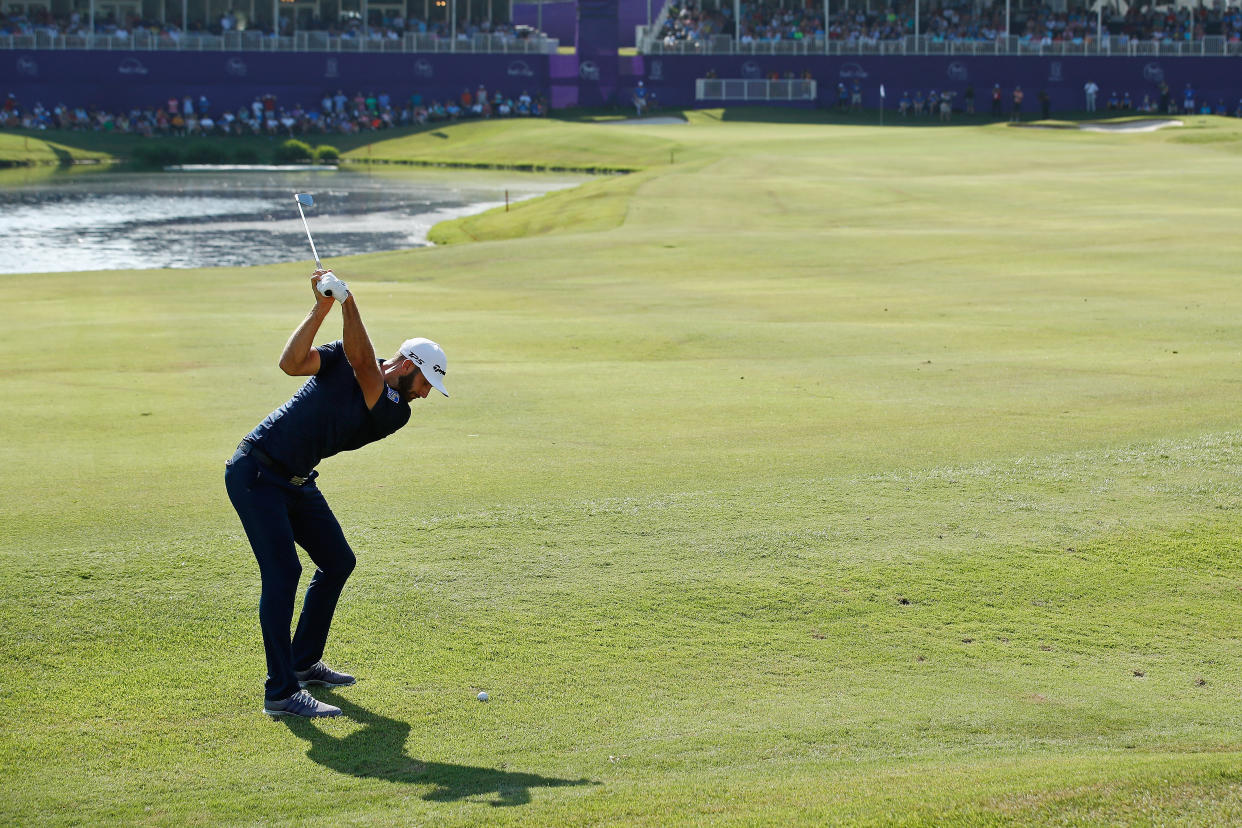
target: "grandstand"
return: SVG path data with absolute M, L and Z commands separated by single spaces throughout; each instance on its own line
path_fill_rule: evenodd
M 778 2 L 705 4 L 668 4 L 653 25 L 642 27 L 637 36 L 644 54 L 855 54 L 881 55 L 1208 56 L 1237 55 L 1242 48 L 1242 11 L 1236 6 L 1107 6 L 1099 1 L 1092 6 L 963 2 L 933 3 L 841 4 L 834 11 L 830 0 L 803 5 Z
M 394 99 L 455 100 L 480 84 L 510 100 L 525 94 L 555 109 L 576 106 L 628 107 L 639 80 L 643 81 L 649 107 L 778 101 L 804 106 L 836 107 L 845 87 L 856 90 L 865 109 L 894 108 L 902 92 L 951 93 L 957 107 L 974 91 L 981 107 L 992 88 L 1045 92 L 1054 110 L 1083 110 L 1083 84 L 1096 82 L 1103 98 L 1163 101 L 1165 110 L 1185 111 L 1184 85 L 1194 90 L 1194 111 L 1234 111 L 1242 89 L 1230 62 L 1242 52 L 1242 13 L 1238 6 L 1174 4 L 1155 6 L 1021 2 L 794 0 L 587 0 L 541 3 L 483 0 L 0 0 L 0 88 L 23 101 L 118 110 L 149 106 L 182 95 L 205 96 L 230 111 L 269 94 L 288 107 L 312 108 L 327 93 L 383 90 Z M 56 57 L 73 50 L 72 61 Z
M 0 13 L 0 48 L 18 49 L 181 50 L 200 51 L 470 52 L 555 53 L 559 42 L 525 25 L 514 25 L 512 3 L 495 0 L 465 0 L 455 14 L 450 14 L 445 0 L 402 0 L 398 2 L 358 0 L 352 4 L 322 0 L 274 0 L 270 3 L 250 0 L 243 8 L 204 0 L 192 5 L 186 0 L 145 4 L 140 0 L 110 0 L 65 8 L 34 2 L 8 2 Z

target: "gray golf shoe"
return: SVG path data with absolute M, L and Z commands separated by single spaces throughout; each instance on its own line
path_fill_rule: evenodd
M 354 676 L 334 671 L 322 662 L 318 661 L 308 669 L 294 672 L 300 686 L 304 688 L 310 685 L 317 685 L 327 687 L 339 687 L 353 685 L 356 681 Z
M 273 716 L 296 716 L 308 718 L 333 717 L 342 715 L 341 709 L 314 699 L 306 690 L 302 690 L 287 699 L 279 700 L 264 700 L 264 713 Z

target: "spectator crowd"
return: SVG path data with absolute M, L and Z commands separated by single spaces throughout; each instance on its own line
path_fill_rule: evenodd
M 257 97 L 249 104 L 235 108 L 214 107 L 205 95 L 174 97 L 154 105 L 114 113 L 91 106 L 57 104 L 49 109 L 41 101 L 25 107 L 11 92 L 0 107 L 0 128 L 53 129 L 131 133 L 151 137 L 161 136 L 262 135 L 285 137 L 332 134 L 346 134 L 477 118 L 538 117 L 547 115 L 547 103 L 541 95 L 532 97 L 525 89 L 515 96 L 496 91 L 490 93 L 482 83 L 475 90 L 465 89 L 455 98 L 429 99 L 418 93 L 397 101 L 386 93 L 346 95 L 342 90 L 327 91 L 316 105 L 281 105 L 273 93 Z
M 249 21 L 243 12 L 227 12 L 218 19 L 204 23 L 192 22 L 184 28 L 178 20 L 161 21 L 128 15 L 118 20 L 114 14 L 96 14 L 93 33 L 124 39 L 142 35 L 174 41 L 199 35 L 219 35 L 235 31 L 257 32 L 265 36 L 290 36 L 293 32 L 293 18 L 287 15 L 281 16 L 277 31 L 273 31 L 269 21 Z M 356 15 L 328 21 L 313 17 L 299 20 L 297 30 L 323 32 L 329 36 L 347 39 L 399 40 L 406 34 L 431 35 L 444 40 L 453 36 L 453 28 L 447 20 L 431 22 L 413 17 L 407 18 L 387 10 L 374 10 L 366 24 Z M 89 16 L 78 11 L 53 13 L 45 9 L 22 12 L 11 9 L 0 13 L 0 35 L 19 35 L 84 36 L 92 33 Z M 477 34 L 488 34 L 511 38 L 523 38 L 535 33 L 528 27 L 487 20 L 458 21 L 456 38 L 467 41 Z
M 1139 41 L 1192 41 L 1208 36 L 1224 36 L 1228 42 L 1242 42 L 1242 9 L 1235 5 L 1216 7 L 1132 6 L 1126 13 L 1107 8 L 1100 17 L 1082 5 L 1058 12 L 1046 5 L 1013 5 L 1009 14 L 1009 34 L 1025 42 L 1050 44 L 1056 42 L 1088 43 L 1097 37 L 1097 23 L 1102 23 L 1105 34 Z M 787 7 L 774 2 L 742 3 L 736 27 L 732 5 L 726 1 L 712 10 L 704 8 L 692 1 L 671 7 L 658 37 L 667 47 L 720 34 L 736 36 L 741 43 L 792 41 L 825 37 L 823 5 Z M 918 33 L 943 41 L 992 41 L 1006 34 L 1005 3 L 995 3 L 974 14 L 972 3 L 934 7 L 931 2 L 919 4 Z M 852 43 L 877 43 L 916 34 L 914 2 L 901 2 L 879 11 L 845 7 L 830 17 L 827 33 L 830 40 Z
M 1198 95 L 1188 82 L 1180 96 L 1173 94 L 1168 85 L 1162 81 L 1154 89 L 1139 96 L 1127 91 L 1109 93 L 1105 106 L 1111 114 L 1189 115 L 1194 114 L 1242 117 L 1242 97 L 1232 107 L 1222 98 L 1213 102 Z M 974 86 L 967 86 L 962 90 L 903 90 L 897 100 L 897 112 L 903 118 L 936 116 L 943 121 L 950 120 L 952 112 L 957 111 L 972 115 L 977 112 Z M 1026 96 L 1020 85 L 1006 90 L 995 83 L 980 103 L 980 111 L 989 111 L 993 118 L 1007 117 L 1013 121 L 1021 120 Z M 1041 118 L 1048 119 L 1051 100 L 1045 89 L 1037 94 Z M 1086 92 L 1086 112 L 1097 112 L 1097 85 L 1088 83 L 1092 90 Z M 844 110 L 847 102 L 844 84 L 838 84 L 838 108 Z M 857 99 L 857 81 L 852 98 Z

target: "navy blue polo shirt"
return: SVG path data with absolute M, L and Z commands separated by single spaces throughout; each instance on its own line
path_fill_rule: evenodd
M 391 387 L 385 387 L 374 407 L 369 410 L 340 340 L 316 348 L 321 362 L 319 370 L 290 400 L 267 416 L 245 439 L 253 443 L 295 475 L 306 476 L 322 459 L 344 451 L 354 450 L 392 434 L 406 424 L 410 416 L 410 407 Z

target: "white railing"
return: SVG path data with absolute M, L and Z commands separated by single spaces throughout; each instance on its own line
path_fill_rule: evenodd
M 1209 36 L 1193 41 L 1141 41 L 1122 36 L 1107 36 L 1097 42 L 1056 42 L 1045 44 L 1009 36 L 987 41 L 946 41 L 927 36 L 909 36 L 892 40 L 866 41 L 825 40 L 821 37 L 798 40 L 740 43 L 730 36 L 715 35 L 705 39 L 676 41 L 668 44 L 651 38 L 644 54 L 657 55 L 821 55 L 843 56 L 854 55 L 1012 55 L 1058 57 L 1065 56 L 1150 56 L 1169 57 L 1242 56 L 1242 43 L 1231 43 L 1221 36 Z
M 646 49 L 650 47 L 651 44 L 656 42 L 657 35 L 663 28 L 667 20 L 671 5 L 671 2 L 666 2 L 662 4 L 660 11 L 655 20 L 642 33 L 641 39 L 635 39 L 639 52 L 646 53 Z
M 701 79 L 696 79 L 696 101 L 779 101 L 783 102 L 816 100 L 817 85 L 815 80 L 767 80 L 745 79 Z
M 543 37 L 517 38 L 491 34 L 477 34 L 469 38 L 442 38 L 425 34 L 407 34 L 399 38 L 352 38 L 332 37 L 321 31 L 300 31 L 291 36 L 274 37 L 257 32 L 232 32 L 222 35 L 194 35 L 175 37 L 138 32 L 127 36 L 105 35 L 56 35 L 42 32 L 31 35 L 0 35 L 0 50 L 125 50 L 308 52 L 376 53 L 486 53 L 555 54 L 559 45 L 558 39 Z

